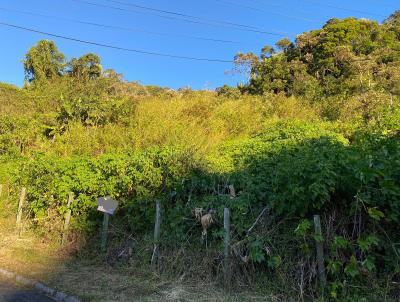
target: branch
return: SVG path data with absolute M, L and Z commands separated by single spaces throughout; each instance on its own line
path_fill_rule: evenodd
M 264 208 L 259 215 L 251 227 L 247 230 L 246 235 L 248 236 L 249 234 L 254 228 L 258 223 L 261 218 L 265 212 L 269 210 L 269 207 L 268 206 Z

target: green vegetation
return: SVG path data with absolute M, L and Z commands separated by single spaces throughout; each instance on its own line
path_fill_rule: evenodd
M 161 200 L 163 213 L 160 273 L 190 281 L 221 281 L 222 223 L 223 207 L 230 207 L 232 215 L 232 246 L 234 283 L 238 289 L 250 289 L 279 300 L 300 299 L 307 301 L 321 298 L 316 275 L 315 241 L 323 240 L 328 281 L 325 296 L 334 301 L 397 301 L 400 293 L 400 146 L 400 13 L 396 12 L 382 24 L 362 19 L 329 20 L 323 28 L 299 35 L 294 43 L 286 39 L 277 42 L 278 51 L 266 45 L 259 57 L 251 53 L 236 55 L 237 67 L 249 71 L 249 83 L 235 87 L 223 86 L 214 91 L 173 90 L 127 82 L 113 70 L 102 70 L 100 58 L 92 53 L 67 62 L 52 41 L 41 41 L 29 50 L 24 61 L 26 84 L 23 89 L 0 83 L 0 180 L 10 185 L 13 203 L 20 187 L 26 186 L 31 230 L 52 241 L 60 237 L 62 216 L 65 212 L 68 191 L 75 192 L 75 202 L 72 207 L 72 235 L 76 246 L 70 252 L 80 257 L 96 254 L 101 216 L 96 210 L 96 197 L 110 195 L 121 202 L 113 222 L 116 231 L 112 236 L 108 259 L 112 259 L 113 248 L 134 237 L 133 261 L 115 261 L 127 271 L 149 266 L 155 199 Z M 201 226 L 193 213 L 197 207 L 213 213 L 214 221 L 204 242 Z M 314 235 L 312 217 L 321 215 L 323 238 Z
M 369 98 L 375 93 L 379 92 L 385 94 L 399 96 L 399 67 L 400 56 L 399 25 L 400 15 L 397 11 L 381 25 L 376 22 L 364 19 L 349 18 L 342 20 L 332 19 L 327 22 L 322 29 L 312 31 L 298 35 L 295 44 L 286 39 L 276 42 L 278 52 L 269 46 L 263 47 L 260 58 L 251 53 L 236 55 L 236 61 L 238 65 L 247 65 L 250 75 L 250 82 L 239 89 L 252 94 L 264 94 L 272 92 L 303 97 L 311 101 L 319 101 L 331 97 L 335 99 L 344 98 L 350 98 L 354 96 Z

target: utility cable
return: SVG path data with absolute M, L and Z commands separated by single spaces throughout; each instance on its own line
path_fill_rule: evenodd
M 40 34 L 48 36 L 62 39 L 76 42 L 91 45 L 112 49 L 142 54 L 163 57 L 186 60 L 197 61 L 213 62 L 218 63 L 233 63 L 233 60 L 216 59 L 210 58 L 204 58 L 187 56 L 183 56 L 164 53 L 135 49 L 127 48 L 96 42 L 81 39 L 42 31 L 31 28 L 21 26 L 3 22 L 0 22 L 0 25 L 7 27 Z
M 148 34 L 163 36 L 168 36 L 185 38 L 201 40 L 214 42 L 227 43 L 235 43 L 237 44 L 241 42 L 236 41 L 220 39 L 211 38 L 189 35 L 179 34 L 175 34 L 162 32 L 150 31 L 142 28 L 132 27 L 126 27 L 111 25 L 80 20 L 54 16 L 37 13 L 18 10 L 1 7 L 0 6 L 0 10 L 3 11 L 21 14 L 28 15 L 50 19 L 61 20 L 74 23 L 88 25 L 97 27 L 113 29 L 126 31 L 137 32 L 142 32 Z
M 214 0 L 217 2 L 231 6 L 235 7 L 239 7 L 258 12 L 264 13 L 268 13 L 278 15 L 287 18 L 303 21 L 317 23 L 321 22 L 320 21 L 313 19 L 298 17 L 277 12 L 264 9 L 256 7 L 246 5 L 229 1 L 221 0 Z
M 176 20 L 185 22 L 189 23 L 205 25 L 216 27 L 230 28 L 231 29 L 240 31 L 251 32 L 255 33 L 275 36 L 288 37 L 288 36 L 292 38 L 293 34 L 281 32 L 266 31 L 258 28 L 242 27 L 235 26 L 226 24 L 207 22 L 199 20 L 178 17 L 170 15 L 163 15 L 148 11 L 144 12 L 135 10 L 128 8 L 123 8 L 115 6 L 97 3 L 92 2 L 84 0 L 71 0 L 71 1 L 88 5 L 98 7 L 106 8 L 131 13 L 140 14 L 144 14 L 144 13 L 166 19 L 172 20 Z
M 324 6 L 335 9 L 340 10 L 356 13 L 368 15 L 370 15 L 382 17 L 386 17 L 386 16 L 379 14 L 365 11 L 354 9 L 344 7 L 340 6 L 333 5 L 324 1 L 306 0 L 305 1 L 319 5 Z
M 195 19 L 218 24 L 222 24 L 230 26 L 241 27 L 246 28 L 257 29 L 256 27 L 242 24 L 225 21 L 216 20 L 212 19 L 204 18 L 196 16 L 178 12 L 160 9 L 131 3 L 117 0 L 103 0 L 105 1 L 120 5 L 129 6 L 145 10 L 158 12 L 166 14 L 178 16 L 188 18 Z

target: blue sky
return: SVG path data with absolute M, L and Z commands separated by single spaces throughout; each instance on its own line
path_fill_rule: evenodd
M 307 30 L 319 28 L 331 17 L 343 18 L 349 16 L 370 18 L 380 22 L 400 7 L 397 0 L 331 0 L 327 1 L 315 0 L 283 0 L 279 1 L 261 0 L 204 0 L 200 1 L 182 0 L 61 0 L 12 1 L 0 0 L 0 21 L 55 34 L 121 47 L 175 55 L 227 60 L 231 60 L 237 52 L 258 52 L 265 44 L 272 45 L 278 40 L 286 36 L 292 39 L 295 35 Z M 22 85 L 24 76 L 21 62 L 27 50 L 41 39 L 54 39 L 59 48 L 69 59 L 92 51 L 101 56 L 103 68 L 112 68 L 123 75 L 126 80 L 175 88 L 187 86 L 197 89 L 206 89 L 218 87 L 226 83 L 233 85 L 243 80 L 240 76 L 229 73 L 233 66 L 229 63 L 191 61 L 139 54 L 77 43 L 56 38 L 51 38 L 38 34 L 0 26 L 0 35 L 2 42 L 0 49 L 0 81 Z M 126 5 L 125 3 L 159 9 L 197 17 L 193 18 L 185 17 L 189 22 L 174 19 L 183 19 L 181 15 L 167 14 Z M 130 28 L 130 30 L 103 28 L 85 24 L 71 22 L 70 19 L 119 27 Z M 54 17 L 46 18 L 22 13 L 20 11 Z M 225 40 L 225 42 L 196 39 L 192 36 L 208 39 Z M 260 31 L 282 34 L 281 36 L 255 32 Z M 110 7 L 89 5 L 84 1 Z M 121 8 L 124 10 L 113 9 L 109 6 Z M 162 34 L 151 34 L 145 32 L 154 32 Z

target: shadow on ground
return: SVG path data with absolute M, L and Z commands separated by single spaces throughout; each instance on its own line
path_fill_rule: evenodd
M 18 286 L 14 285 L 3 279 L 0 279 L 0 302 L 54 302 L 54 300 L 47 297 L 36 292 L 35 291 L 17 287 Z

